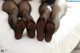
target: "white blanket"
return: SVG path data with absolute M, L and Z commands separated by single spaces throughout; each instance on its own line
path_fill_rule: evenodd
M 2 48 L 4 51 L 2 52 L 7 53 L 71 53 L 71 52 L 76 46 L 80 40 L 80 13 L 79 9 L 80 11 L 80 6 L 77 5 L 77 7 L 75 6 L 71 8 L 68 8 L 68 10 L 65 16 L 61 19 L 60 24 L 60 29 L 59 27 L 58 31 L 56 31 L 53 35 L 52 41 L 49 43 L 45 42 L 45 40 L 41 42 L 36 39 L 36 37 L 33 39 L 28 38 L 26 35 L 26 31 L 25 30 L 22 38 L 23 39 L 17 40 L 14 38 L 14 32 L 10 27 L 8 23 L 8 14 L 3 11 L 2 11 L 1 7 L 2 9 L 2 5 L 3 1 L 0 1 L 0 53 L 1 53 Z M 36 5 L 38 6 L 41 4 L 37 4 L 37 1 L 36 3 L 34 6 L 34 8 L 35 8 L 33 12 L 32 13 L 32 17 L 33 15 L 35 22 L 38 18 L 36 17 L 39 17 L 38 10 L 37 11 L 38 7 L 35 6 Z

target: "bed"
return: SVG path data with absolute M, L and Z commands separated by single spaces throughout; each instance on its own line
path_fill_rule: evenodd
M 80 20 L 79 16 L 80 18 L 80 13 L 79 8 L 80 10 L 80 4 L 78 3 L 69 3 L 68 1 L 67 5 L 68 3 L 68 8 L 66 13 L 60 21 L 60 26 L 59 28 L 53 35 L 51 42 L 47 43 L 47 42 L 44 41 L 46 40 L 41 41 L 41 42 L 36 39 L 36 37 L 33 39 L 27 37 L 26 34 L 26 29 L 24 32 L 22 39 L 18 40 L 17 41 L 14 37 L 14 32 L 10 27 L 8 23 L 8 14 L 6 12 L 2 11 L 2 5 L 4 1 L 0 1 L 0 53 L 71 53 L 72 51 L 76 46 L 79 42 L 80 40 Z M 33 4 L 36 2 L 37 5 L 35 5 L 37 6 L 33 5 L 34 11 L 32 11 L 31 15 L 33 16 L 35 21 L 38 20 L 35 18 L 39 17 L 38 10 L 36 10 L 40 4 L 38 4 L 38 0 L 34 2 L 30 2 Z

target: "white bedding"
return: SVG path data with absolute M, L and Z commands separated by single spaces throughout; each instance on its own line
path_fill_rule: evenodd
M 4 51 L 3 53 L 71 53 L 71 52 L 76 46 L 80 40 L 80 10 L 79 12 L 80 7 L 79 5 L 73 6 L 70 8 L 68 8 L 68 10 L 65 16 L 61 19 L 60 24 L 60 28 L 57 30 L 59 31 L 57 31 L 53 34 L 53 38 L 51 42 L 49 43 L 48 43 L 44 41 L 41 42 L 36 39 L 36 37 L 33 39 L 28 38 L 26 35 L 26 31 L 25 30 L 22 38 L 23 39 L 17 40 L 14 38 L 14 32 L 10 27 L 8 24 L 7 17 L 8 19 L 8 14 L 2 11 L 2 9 L 1 9 L 3 1 L 0 1 L 0 53 L 1 53 L 2 48 Z M 35 22 L 37 19 L 35 18 L 39 17 L 38 11 L 37 9 L 40 4 L 38 4 L 37 1 L 33 8 L 35 8 L 33 12 L 32 13 L 32 17 L 33 15 Z M 36 4 L 37 6 L 37 7 L 35 6 Z

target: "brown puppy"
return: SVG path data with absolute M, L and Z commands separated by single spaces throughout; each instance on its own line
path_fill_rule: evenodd
M 35 35 L 35 23 L 32 18 L 30 14 L 31 10 L 31 7 L 28 1 L 24 0 L 5 0 L 4 4 L 3 5 L 3 11 L 7 12 L 9 15 L 8 21 L 10 26 L 11 26 L 12 30 L 13 28 L 15 32 L 15 37 L 16 39 L 20 39 L 22 36 L 24 28 L 26 27 L 28 32 L 28 36 L 31 38 L 33 38 Z M 20 16 L 20 20 L 19 18 Z M 33 26 L 33 27 L 32 28 L 32 26 Z

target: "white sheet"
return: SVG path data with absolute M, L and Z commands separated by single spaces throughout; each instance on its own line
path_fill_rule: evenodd
M 7 13 L 6 13 L 1 10 L 1 7 L 2 5 L 1 4 L 2 4 L 2 1 L 0 1 L 0 49 L 3 49 L 4 50 L 4 53 L 70 53 L 75 47 L 78 43 L 80 41 L 80 34 L 79 33 L 80 33 L 80 18 L 79 17 L 80 17 L 80 11 L 79 10 L 80 9 L 79 6 L 77 5 L 77 7 L 75 8 L 76 7 L 68 8 L 68 10 L 65 16 L 61 19 L 61 21 L 60 21 L 61 23 L 60 23 L 60 28 L 58 29 L 58 31 L 56 31 L 56 33 L 53 34 L 53 38 L 52 41 L 50 43 L 45 42 L 45 40 L 41 42 L 37 40 L 36 37 L 34 39 L 31 39 L 26 36 L 26 31 L 25 30 L 22 39 L 19 40 L 17 40 L 14 38 L 14 31 L 11 29 L 10 26 L 9 26 L 7 21 L 8 19 L 7 18 L 8 18 L 8 16 Z M 35 8 L 34 11 L 32 12 L 32 15 L 34 18 L 35 22 L 37 19 L 36 18 L 39 17 L 39 14 L 36 14 L 36 12 L 38 13 L 38 10 L 36 10 L 38 7 L 35 6 L 36 5 L 39 6 L 39 4 L 37 5 L 37 1 L 36 4 L 34 5 L 34 7 Z M 34 2 L 32 2 L 33 4 Z M 38 1 L 38 0 L 37 0 Z M 35 11 L 35 12 L 34 12 Z

